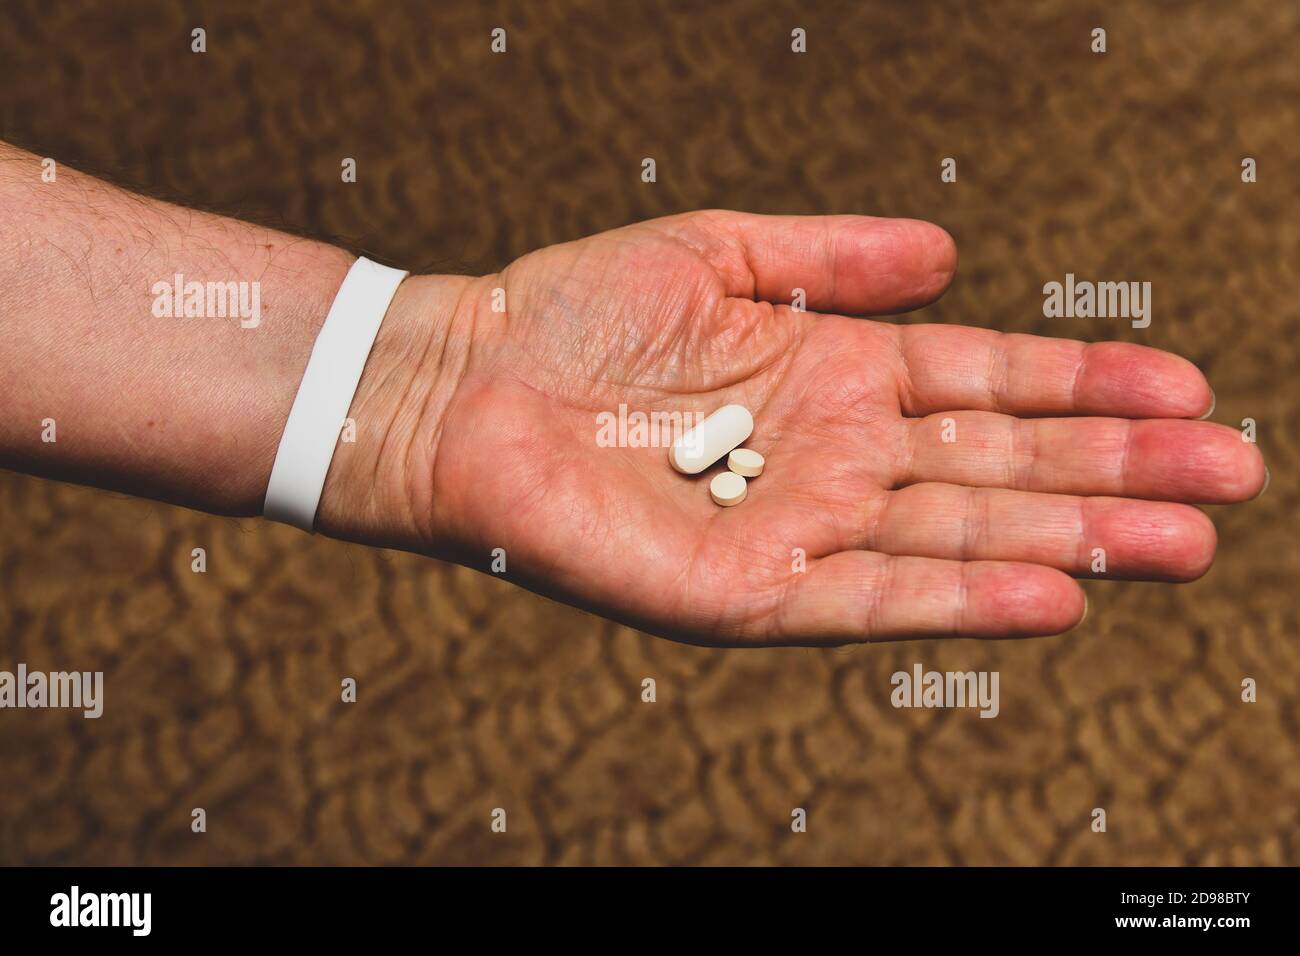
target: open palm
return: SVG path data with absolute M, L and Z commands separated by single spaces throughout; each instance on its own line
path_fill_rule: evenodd
M 1196 367 L 1173 355 L 1133 345 L 1047 339 L 955 326 L 898 326 L 845 316 L 900 312 L 934 300 L 950 282 L 957 256 L 946 232 L 923 222 L 846 216 L 798 218 L 704 212 L 651 221 L 531 253 L 473 286 L 474 337 L 468 365 L 447 411 L 432 480 L 432 521 L 445 530 L 467 562 L 486 569 L 493 549 L 504 548 L 510 580 L 666 637 L 713 644 L 810 644 L 936 636 L 1007 637 L 1057 633 L 1079 622 L 1086 602 L 1072 575 L 1186 580 L 1205 572 L 1216 548 L 1213 524 L 1188 502 L 1231 502 L 1258 494 L 1266 475 L 1258 452 L 1231 428 L 1190 420 L 1208 411 L 1213 395 Z M 671 470 L 664 447 L 601 447 L 597 415 L 619 411 L 709 413 L 728 402 L 748 406 L 756 422 L 749 446 L 765 454 L 768 466 L 739 507 L 723 509 L 711 502 L 707 485 L 717 467 L 691 478 Z M 492 311 L 492 289 L 504 289 L 505 312 Z M 790 308 L 797 289 L 805 290 L 808 312 Z

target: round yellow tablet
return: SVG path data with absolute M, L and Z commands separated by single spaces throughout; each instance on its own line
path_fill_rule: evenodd
M 721 506 L 726 507 L 737 505 L 745 499 L 747 492 L 747 483 L 744 477 L 730 471 L 724 471 L 715 476 L 710 483 L 710 494 L 715 503 Z
M 738 448 L 730 452 L 727 463 L 730 470 L 739 475 L 749 478 L 757 477 L 762 473 L 765 463 L 764 457 L 759 453 L 750 449 Z

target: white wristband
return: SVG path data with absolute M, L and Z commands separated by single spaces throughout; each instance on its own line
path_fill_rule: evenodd
M 263 514 L 268 519 L 293 525 L 311 533 L 322 491 L 340 434 L 377 332 L 398 286 L 408 274 L 359 257 L 344 279 L 319 332 L 283 432 L 266 493 Z

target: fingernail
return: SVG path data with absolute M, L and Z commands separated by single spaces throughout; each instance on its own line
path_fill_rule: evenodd
M 1214 413 L 1217 403 L 1217 396 L 1211 387 L 1211 404 L 1208 410 L 1201 416 L 1197 420 L 1203 421 L 1210 418 Z
M 1076 625 L 1076 627 L 1080 626 L 1087 618 L 1089 609 L 1089 603 L 1087 593 L 1083 592 L 1084 602 L 1084 610 L 1082 615 Z
M 1268 489 L 1271 479 L 1271 472 L 1266 465 L 1266 472 L 1265 481 L 1261 489 L 1254 498 L 1257 499 L 1262 496 Z

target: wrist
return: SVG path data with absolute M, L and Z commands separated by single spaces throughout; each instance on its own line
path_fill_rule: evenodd
M 438 553 L 443 532 L 434 519 L 434 491 L 437 457 L 449 412 L 471 356 L 475 278 L 461 276 L 425 275 L 407 277 L 394 296 L 369 355 L 330 467 L 317 513 L 316 530 L 333 537 L 396 549 Z

